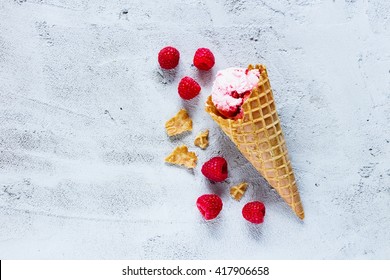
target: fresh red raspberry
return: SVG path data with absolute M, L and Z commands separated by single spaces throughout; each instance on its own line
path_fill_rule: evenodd
M 228 176 L 228 171 L 227 164 L 226 160 L 222 157 L 213 157 L 208 161 L 203 164 L 201 171 L 204 176 L 213 181 L 218 182 L 224 181 Z
M 183 78 L 182 78 L 178 86 L 178 92 L 181 98 L 188 100 L 193 98 L 197 96 L 201 90 L 201 88 L 199 84 L 193 79 L 187 76 Z
M 265 207 L 263 203 L 259 201 L 255 201 L 247 203 L 244 207 L 243 206 L 242 213 L 243 217 L 248 221 L 252 223 L 257 224 L 263 223 L 265 214 Z
M 171 69 L 175 68 L 178 64 L 180 56 L 180 55 L 179 51 L 175 48 L 170 46 L 167 46 L 160 50 L 159 54 L 158 55 L 158 61 L 161 68 L 166 69 Z
M 215 58 L 213 54 L 209 49 L 205 48 L 199 48 L 195 53 L 193 61 L 194 66 L 201 70 L 209 70 L 214 66 L 215 62 Z
M 217 195 L 213 194 L 204 194 L 198 198 L 196 204 L 203 217 L 207 220 L 210 220 L 216 218 L 222 209 L 223 205 L 221 198 Z

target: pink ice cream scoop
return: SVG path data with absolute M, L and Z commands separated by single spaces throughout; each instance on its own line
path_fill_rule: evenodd
M 228 68 L 223 70 L 218 71 L 212 89 L 212 101 L 219 112 L 226 117 L 236 119 L 242 117 L 241 106 L 249 96 L 252 90 L 257 84 L 259 80 L 260 74 L 258 69 L 249 70 L 245 68 Z

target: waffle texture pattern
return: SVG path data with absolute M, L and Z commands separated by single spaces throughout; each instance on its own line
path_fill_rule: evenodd
M 300 219 L 304 219 L 304 212 L 290 160 L 288 156 L 287 148 L 277 112 L 271 87 L 266 69 L 264 65 L 249 65 L 248 69 L 260 69 L 260 76 L 258 84 L 252 91 L 249 97 L 242 106 L 244 112 L 243 118 L 235 120 L 226 118 L 220 114 L 214 105 L 210 95 L 207 101 L 205 109 L 234 143 L 240 151 L 279 194 L 286 202 Z

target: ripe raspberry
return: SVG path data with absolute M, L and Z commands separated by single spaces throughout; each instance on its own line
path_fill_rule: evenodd
M 257 224 L 263 223 L 265 214 L 265 207 L 263 203 L 259 201 L 255 201 L 247 203 L 244 207 L 243 206 L 242 213 L 243 217 L 248 221 L 252 223 Z
M 226 161 L 223 157 L 214 157 L 210 159 L 210 160 L 203 164 L 201 171 L 204 176 L 213 181 L 218 182 L 224 181 L 228 176 L 227 162 Z
M 193 98 L 197 96 L 201 90 L 201 88 L 199 84 L 193 79 L 187 76 L 183 78 L 182 78 L 178 86 L 178 92 L 181 98 L 188 100 Z
M 201 70 L 209 70 L 213 67 L 215 63 L 215 59 L 213 54 L 209 49 L 205 48 L 199 48 L 195 53 L 193 61 L 194 66 Z
M 197 200 L 196 204 L 203 217 L 207 220 L 210 220 L 216 218 L 222 209 L 223 204 L 221 199 L 218 195 L 212 194 L 206 194 L 201 196 L 197 199 Z
M 180 56 L 180 55 L 179 51 L 175 48 L 170 46 L 167 46 L 160 50 L 159 54 L 158 55 L 158 61 L 160 65 L 161 68 L 166 69 L 171 69 L 175 68 L 178 64 Z

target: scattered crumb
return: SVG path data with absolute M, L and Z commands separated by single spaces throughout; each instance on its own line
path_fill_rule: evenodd
M 181 109 L 175 116 L 166 122 L 165 127 L 168 135 L 171 136 L 177 135 L 182 133 L 186 131 L 192 131 L 192 120 L 185 109 Z
M 200 147 L 202 149 L 206 149 L 208 147 L 209 143 L 208 138 L 209 134 L 209 130 L 205 130 L 205 131 L 200 132 L 196 137 L 194 141 L 194 145 Z
M 165 158 L 165 162 L 172 163 L 170 164 L 180 165 L 184 166 L 188 168 L 192 168 L 196 167 L 197 161 L 197 157 L 195 153 L 193 152 L 189 152 L 187 146 L 183 145 L 184 146 L 179 146 L 175 148 L 175 149 L 169 156 Z
M 248 184 L 245 182 L 243 182 L 239 184 L 230 188 L 230 194 L 235 200 L 240 201 L 244 194 L 247 189 Z

